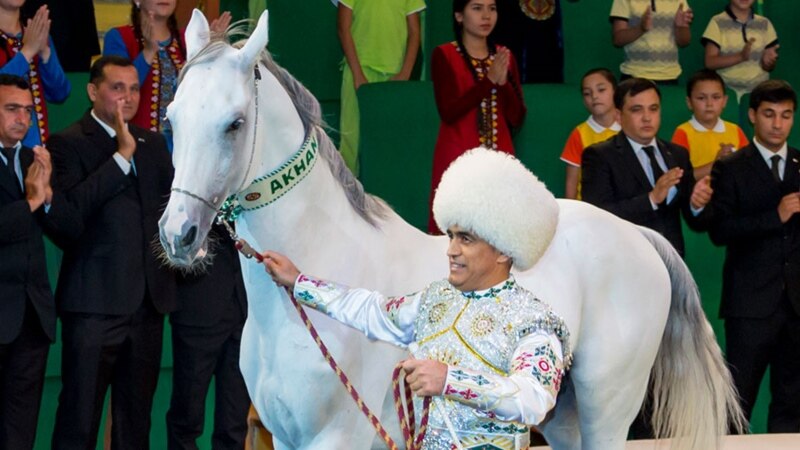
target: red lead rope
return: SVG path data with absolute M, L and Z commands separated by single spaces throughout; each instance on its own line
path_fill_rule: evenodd
M 424 397 L 419 433 L 415 435 L 415 416 L 411 390 L 408 384 L 404 383 L 404 397 L 400 391 L 401 374 L 402 368 L 400 363 L 394 369 L 392 382 L 395 407 L 401 427 L 407 450 L 421 450 L 422 442 L 427 428 L 431 397 Z M 341 369 L 322 340 L 303 308 L 295 298 L 292 292 L 287 289 L 287 293 L 292 303 L 315 342 L 322 355 L 336 374 L 344 387 L 390 450 L 400 450 L 397 445 L 383 426 L 364 401 L 345 373 Z M 250 245 L 242 239 L 235 239 L 237 249 L 248 258 L 254 257 L 258 262 L 263 262 L 263 257 L 259 253 L 254 251 Z

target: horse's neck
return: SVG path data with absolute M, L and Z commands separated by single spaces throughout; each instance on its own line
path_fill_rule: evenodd
M 310 173 L 293 189 L 268 207 L 248 212 L 241 217 L 247 222 L 247 227 L 262 248 L 275 250 L 288 255 L 304 266 L 303 270 L 318 268 L 326 270 L 331 266 L 358 265 L 358 261 L 348 261 L 349 258 L 357 258 L 368 249 L 379 253 L 385 246 L 380 231 L 365 221 L 351 206 L 341 185 L 332 175 L 326 162 L 318 155 L 319 159 Z
M 259 251 L 274 250 L 288 255 L 305 271 L 319 276 L 328 277 L 344 282 L 362 284 L 370 278 L 375 278 L 375 287 L 402 286 L 404 291 L 418 288 L 423 281 L 415 279 L 422 274 L 427 282 L 431 271 L 418 275 L 415 270 L 405 270 L 408 281 L 388 282 L 392 277 L 392 270 L 379 270 L 378 266 L 403 257 L 411 264 L 416 264 L 432 255 L 443 258 L 443 247 L 431 245 L 430 239 L 406 223 L 394 211 L 388 211 L 385 219 L 375 218 L 377 225 L 369 224 L 352 206 L 340 181 L 333 175 L 329 164 L 323 155 L 325 145 L 321 141 L 316 163 L 306 177 L 287 193 L 266 207 L 246 212 L 241 218 L 243 235 L 248 235 Z M 269 73 L 259 91 L 259 127 L 254 172 L 249 175 L 250 180 L 269 173 L 282 164 L 299 149 L 306 137 L 303 125 L 292 101 L 275 78 Z

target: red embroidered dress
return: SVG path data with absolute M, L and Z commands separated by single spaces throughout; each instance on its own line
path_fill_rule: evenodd
M 434 154 L 432 180 L 431 201 L 443 173 L 452 161 L 469 149 L 482 146 L 514 154 L 514 149 L 510 129 L 521 125 L 526 112 L 519 80 L 519 73 L 514 57 L 510 55 L 508 81 L 502 86 L 496 85 L 485 76 L 494 60 L 494 55 L 482 60 L 469 57 L 478 77 L 478 82 L 466 63 L 455 41 L 436 47 L 432 57 L 432 76 L 436 102 L 441 121 Z M 429 233 L 440 233 L 431 214 L 429 221 Z

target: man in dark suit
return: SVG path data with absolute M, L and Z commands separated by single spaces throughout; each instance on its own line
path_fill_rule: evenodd
M 209 238 L 215 243 L 215 254 L 207 273 L 178 275 L 178 295 L 179 309 L 171 314 L 173 357 L 173 388 L 170 407 L 167 416 L 168 450 L 197 450 L 196 440 L 203 432 L 205 417 L 205 402 L 212 375 L 215 377 L 215 415 L 212 447 L 216 450 L 240 450 L 244 448 L 247 431 L 247 418 L 250 400 L 239 366 L 239 356 L 242 331 L 247 313 L 246 296 L 238 254 L 233 241 L 222 225 L 214 225 Z
M 42 147 L 28 148 L 20 144 L 29 129 L 34 103 L 27 81 L 17 75 L 0 74 L 0 191 L 0 449 L 33 449 L 49 345 L 55 339 L 56 321 L 55 304 L 48 278 L 44 243 L 42 235 L 43 231 L 55 239 L 59 233 L 77 233 L 63 198 L 53 192 L 50 186 L 51 166 L 49 153 Z
M 770 366 L 772 399 L 769 408 L 768 431 L 778 433 L 797 433 L 800 429 L 800 215 L 800 151 L 787 145 L 797 103 L 796 93 L 786 81 L 770 80 L 762 83 L 752 91 L 749 106 L 749 117 L 754 126 L 754 138 L 751 144 L 714 164 L 711 175 L 714 192 L 712 203 L 714 214 L 710 234 L 714 244 L 726 246 L 726 258 L 724 263 L 721 314 L 725 321 L 728 362 L 746 414 L 749 419 L 765 370 Z
M 160 367 L 164 315 L 176 308 L 174 274 L 158 261 L 152 243 L 157 233 L 157 222 L 170 192 L 173 169 L 163 136 L 125 123 L 135 115 L 139 99 L 139 76 L 129 59 L 103 56 L 93 64 L 87 89 L 93 107 L 80 120 L 51 138 L 49 145 L 52 152 L 56 189 L 64 192 L 82 224 L 83 232 L 65 246 L 56 298 L 63 327 L 62 382 L 53 440 L 53 449 L 87 449 L 95 446 L 104 397 L 110 384 L 112 391 L 112 448 L 149 449 L 150 413 Z
M 615 92 L 614 99 L 621 130 L 615 137 L 587 148 L 582 155 L 582 194 L 584 200 L 633 223 L 651 228 L 666 237 L 680 254 L 684 256 L 684 242 L 680 218 L 681 212 L 692 229 L 703 230 L 708 215 L 704 208 L 712 195 L 708 178 L 695 182 L 687 150 L 682 147 L 657 138 L 661 117 L 661 96 L 658 87 L 651 81 L 639 78 L 633 78 L 621 82 Z

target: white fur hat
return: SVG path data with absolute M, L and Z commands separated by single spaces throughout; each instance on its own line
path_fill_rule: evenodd
M 517 159 L 508 154 L 479 147 L 467 152 L 454 161 L 444 173 L 435 195 L 433 203 L 433 214 L 438 227 L 445 233 L 449 226 L 457 225 L 476 234 L 502 253 L 512 258 L 514 268 L 524 271 L 532 267 L 546 251 L 555 233 L 558 221 L 559 207 L 555 199 L 542 182 Z

